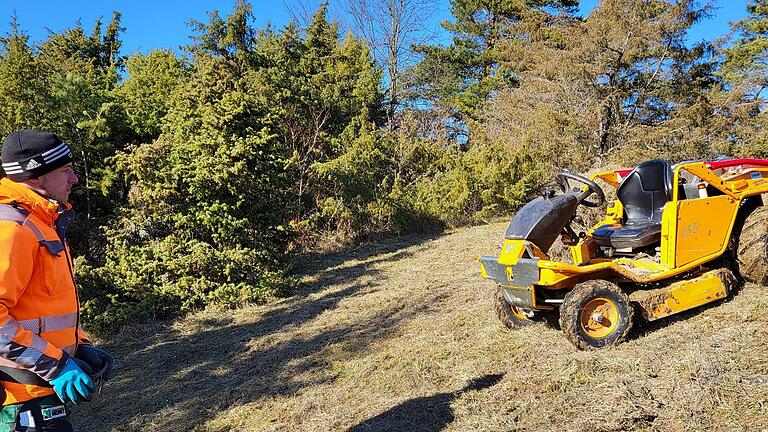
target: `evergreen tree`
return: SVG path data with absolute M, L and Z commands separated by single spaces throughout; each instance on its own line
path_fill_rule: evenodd
M 597 160 L 611 159 L 629 163 L 655 155 L 670 158 L 700 158 L 712 150 L 713 145 L 708 132 L 708 122 L 713 109 L 707 95 L 716 83 L 712 51 L 706 43 L 689 47 L 684 39 L 688 29 L 706 14 L 708 10 L 688 1 L 632 0 L 604 0 L 584 21 L 535 22 L 530 25 L 545 25 L 541 31 L 550 35 L 544 39 L 521 42 L 515 39 L 508 41 L 509 56 L 521 70 L 519 75 L 520 85 L 504 89 L 489 108 L 485 128 L 487 136 L 506 140 L 513 149 L 535 149 L 556 166 L 586 169 Z
M 732 46 L 724 50 L 725 57 L 721 72 L 723 76 L 730 85 L 742 87 L 742 92 L 754 99 L 760 97 L 759 92 L 768 85 L 768 64 L 765 59 L 768 48 L 768 0 L 754 0 L 747 5 L 749 16 L 733 24 L 733 29 L 737 34 L 737 39 Z
M 290 24 L 280 35 L 271 35 L 261 48 L 262 56 L 271 60 L 267 66 L 257 71 L 257 80 L 263 82 L 261 93 L 272 106 L 273 124 L 278 128 L 286 158 L 286 170 L 293 184 L 294 201 L 290 209 L 294 225 L 301 233 L 314 229 L 318 208 L 328 195 L 324 185 L 318 179 L 312 165 L 334 158 L 346 150 L 335 140 L 354 122 L 383 123 L 380 84 L 381 72 L 375 68 L 369 52 L 364 45 L 350 36 L 340 41 L 337 25 L 326 18 L 326 6 L 322 5 L 313 17 L 306 31 L 306 37 L 302 38 L 295 24 Z
M 127 77 L 116 90 L 115 95 L 124 111 L 128 126 L 136 135 L 139 142 L 148 142 L 157 138 L 160 134 L 164 117 L 168 111 L 171 101 L 171 97 L 174 91 L 185 82 L 189 74 L 187 65 L 170 50 L 154 50 L 145 55 L 138 53 L 130 57 L 126 63 L 126 69 Z
M 452 36 L 452 42 L 446 46 L 432 46 L 424 45 L 417 47 L 417 51 L 423 54 L 423 59 L 411 73 L 411 98 L 425 101 L 447 112 L 449 125 L 460 134 L 465 134 L 464 122 L 480 119 L 483 104 L 500 88 L 512 85 L 516 82 L 515 68 L 504 60 L 503 41 L 518 37 L 525 37 L 517 26 L 522 19 L 531 14 L 542 14 L 548 16 L 561 13 L 572 14 L 579 1 L 573 0 L 537 0 L 515 1 L 483 0 L 451 0 L 450 10 L 454 21 L 445 21 L 441 24 Z
M 84 309 L 91 319 L 106 327 L 143 317 L 171 315 L 210 304 L 237 305 L 252 301 L 262 301 L 277 293 L 286 281 L 280 262 L 293 230 L 317 221 L 318 207 L 326 192 L 313 170 L 313 163 L 334 157 L 343 150 L 334 144 L 355 119 L 369 119 L 380 98 L 379 77 L 365 47 L 353 39 L 339 40 L 335 24 L 328 22 L 323 10 L 319 11 L 303 36 L 293 24 L 280 33 L 254 30 L 250 5 L 241 2 L 226 19 L 212 12 L 209 23 L 197 25 L 196 43 L 189 47 L 191 58 L 188 73 L 168 52 L 133 58 L 127 64 L 134 73 L 119 90 L 131 125 L 143 131 L 145 125 L 162 131 L 155 140 L 117 153 L 109 162 L 115 167 L 110 181 L 129 184 L 128 202 L 105 231 L 107 242 L 104 261 L 81 262 L 82 278 L 88 287 Z M 143 82 L 169 95 L 166 107 L 145 93 L 126 95 Z M 133 68 L 149 65 L 157 69 L 141 72 Z
M 768 0 L 755 0 L 746 5 L 750 15 L 732 25 L 736 38 L 733 44 L 723 50 L 724 60 L 720 73 L 726 83 L 719 101 L 720 125 L 717 131 L 727 143 L 723 148 L 724 153 L 753 157 L 768 157 L 768 116 L 765 111 L 766 97 L 763 93 L 768 85 L 768 64 L 766 60 L 768 53 Z
M 0 38 L 0 134 L 7 136 L 11 131 L 49 124 L 50 110 L 47 105 L 49 94 L 34 48 L 29 44 L 29 38 L 20 28 L 15 14 L 11 21 L 11 29 L 10 34 Z

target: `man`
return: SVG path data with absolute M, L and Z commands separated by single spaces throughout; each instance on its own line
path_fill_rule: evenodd
M 29 130 L 12 132 L 2 145 L 2 166 L 7 178 L 0 179 L 0 383 L 4 392 L 0 422 L 0 431 L 72 431 L 64 403 L 86 400 L 98 389 L 93 377 L 99 371 L 105 380 L 111 375 L 112 359 L 107 353 L 92 346 L 80 328 L 78 295 L 74 279 L 71 255 L 65 237 L 66 229 L 74 214 L 68 201 L 72 187 L 79 182 L 72 165 L 72 154 L 68 146 L 52 133 Z

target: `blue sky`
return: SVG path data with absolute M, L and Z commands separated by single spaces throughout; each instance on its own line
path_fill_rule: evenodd
M 34 40 L 46 39 L 48 30 L 57 32 L 72 26 L 80 19 L 84 27 L 89 32 L 98 16 L 102 16 L 106 24 L 111 18 L 113 9 L 123 13 L 122 25 L 127 28 L 123 35 L 123 54 L 130 54 L 139 51 L 145 52 L 157 48 L 176 48 L 189 43 L 190 28 L 187 23 L 190 19 L 205 21 L 209 10 L 218 10 L 223 16 L 231 12 L 234 0 L 153 0 L 113 1 L 81 0 L 58 1 L 46 0 L 0 0 L 0 35 L 8 32 L 10 18 L 15 11 L 22 29 Z M 746 16 L 746 0 L 715 0 L 715 16 L 697 25 L 691 32 L 689 40 L 695 42 L 704 39 L 713 39 L 729 32 L 728 23 Z M 252 0 L 258 26 L 264 26 L 268 21 L 278 26 L 286 24 L 291 18 L 288 8 L 297 5 L 290 0 Z M 437 29 L 440 19 L 448 18 L 448 0 L 439 0 L 440 6 L 430 20 Z M 585 15 L 594 8 L 598 0 L 583 0 L 579 6 Z

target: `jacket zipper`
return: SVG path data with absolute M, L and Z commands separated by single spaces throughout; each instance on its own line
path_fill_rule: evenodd
M 71 280 L 72 280 L 76 298 L 77 315 L 76 316 L 76 325 L 74 331 L 75 348 L 73 354 L 77 351 L 79 344 L 79 330 L 80 314 L 79 291 L 74 275 L 71 257 L 69 253 L 68 244 L 65 237 L 59 231 L 57 224 L 54 223 L 57 234 L 64 247 L 65 257 L 66 258 Z M 67 213 L 64 212 L 59 215 L 60 218 Z M 64 217 L 70 216 L 68 215 Z
M 79 344 L 79 323 L 80 319 L 79 312 L 80 314 L 79 292 L 74 276 L 74 274 L 68 249 L 68 246 L 65 241 L 63 241 L 65 248 L 65 256 L 67 260 L 68 267 L 73 285 L 76 297 L 77 311 L 76 320 L 76 324 L 74 332 L 75 336 L 75 347 L 73 357 L 76 352 Z

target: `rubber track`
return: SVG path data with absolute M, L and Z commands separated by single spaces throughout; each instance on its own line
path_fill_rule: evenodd
M 747 280 L 751 282 L 764 285 L 768 284 L 768 207 L 762 206 L 755 209 L 744 221 L 744 226 L 738 239 L 737 258 L 741 275 Z

